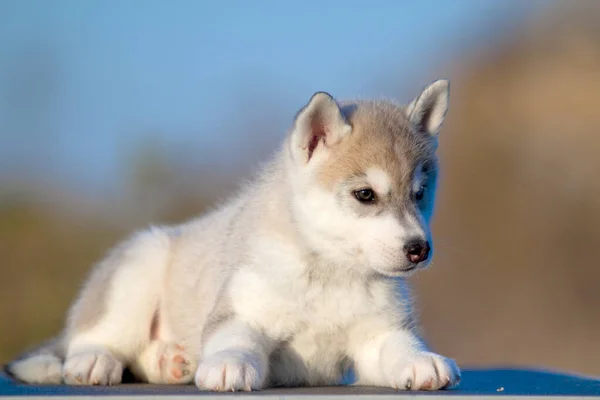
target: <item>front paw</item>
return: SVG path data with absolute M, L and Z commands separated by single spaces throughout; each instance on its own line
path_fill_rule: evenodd
M 394 366 L 391 375 L 391 386 L 399 390 L 436 390 L 454 387 L 460 382 L 460 371 L 454 360 L 446 358 L 437 354 L 430 352 L 419 352 L 407 359 L 399 360 Z
M 67 358 L 63 367 L 63 379 L 66 385 L 108 385 L 119 384 L 122 378 L 123 364 L 113 355 L 107 351 L 90 351 L 73 355 Z
M 261 362 L 255 356 L 243 351 L 227 350 L 215 354 L 202 361 L 197 370 L 195 377 L 195 382 L 198 387 L 202 389 L 214 391 L 245 391 L 260 390 L 264 383 L 266 372 L 261 366 Z

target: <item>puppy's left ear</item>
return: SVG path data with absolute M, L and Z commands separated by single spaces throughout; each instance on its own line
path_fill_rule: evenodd
M 292 133 L 292 150 L 296 158 L 309 162 L 316 153 L 328 151 L 344 137 L 352 131 L 352 127 L 347 122 L 334 98 L 326 92 L 317 92 L 311 98 L 306 106 L 297 114 Z
M 424 89 L 422 93 L 409 104 L 406 109 L 406 114 L 410 121 L 420 130 L 434 136 L 438 134 L 448 109 L 449 95 L 449 80 L 438 80 L 433 83 Z

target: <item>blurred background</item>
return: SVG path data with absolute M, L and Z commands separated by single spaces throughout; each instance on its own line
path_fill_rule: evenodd
M 1 0 L 0 7 L 0 364 L 60 329 L 67 308 L 90 266 L 127 233 L 154 223 L 177 223 L 196 215 L 229 194 L 279 144 L 295 113 L 315 91 L 325 90 L 337 97 L 391 97 L 407 103 L 427 84 L 441 76 L 452 79 L 450 110 L 441 137 L 442 177 L 434 229 L 436 252 L 434 267 L 413 278 L 425 336 L 434 348 L 465 366 L 532 366 L 600 376 L 600 118 L 600 1 L 453 0 L 449 1 L 281 1 L 32 0 Z

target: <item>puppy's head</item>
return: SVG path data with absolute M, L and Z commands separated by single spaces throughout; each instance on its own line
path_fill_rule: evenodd
M 362 101 L 338 103 L 328 94 L 322 92 L 316 93 L 298 114 L 287 143 L 289 177 L 292 190 L 292 209 L 299 232 L 312 251 L 337 264 L 392 276 L 401 276 L 428 264 L 432 254 L 432 246 L 429 225 L 433 210 L 438 165 L 435 153 L 438 133 L 448 108 L 449 85 L 447 81 L 441 80 L 432 84 L 407 106 L 381 101 Z

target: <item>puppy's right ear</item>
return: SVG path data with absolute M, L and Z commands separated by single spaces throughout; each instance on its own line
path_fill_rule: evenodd
M 352 131 L 352 127 L 347 123 L 337 103 L 332 96 L 324 92 L 317 92 L 311 98 L 309 102 L 304 108 L 300 110 L 296 117 L 291 135 L 291 139 L 292 153 L 295 159 L 308 163 L 316 154 L 323 151 L 327 151 Z

